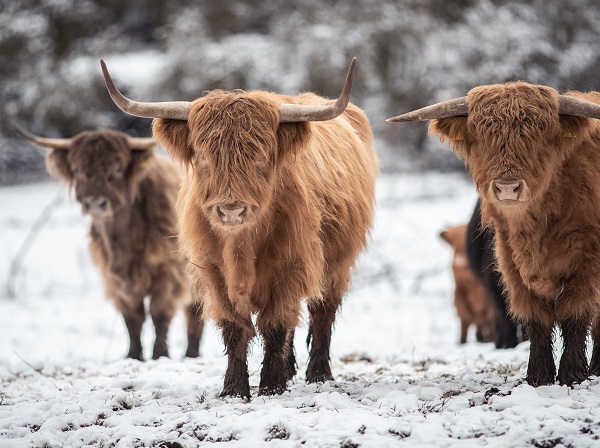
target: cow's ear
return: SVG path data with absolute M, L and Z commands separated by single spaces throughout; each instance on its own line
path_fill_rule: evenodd
M 74 180 L 74 176 L 69 163 L 68 158 L 69 150 L 53 149 L 47 154 L 45 159 L 47 171 L 53 176 L 66 185 L 71 186 Z
M 149 148 L 141 150 L 136 149 L 131 151 L 132 162 L 131 163 L 131 176 L 133 183 L 137 182 L 146 176 L 148 165 L 149 160 L 154 156 L 154 148 Z
M 306 145 L 310 138 L 311 129 L 310 128 L 310 123 L 304 122 L 299 122 L 295 123 L 280 123 L 277 130 L 277 141 L 280 155 L 284 157 L 288 155 L 294 155 Z
M 153 120 L 152 128 L 153 130 L 153 137 L 164 147 L 165 147 L 172 157 L 186 165 L 191 163 L 195 152 L 189 143 L 189 133 L 188 122 L 184 121 L 158 118 Z
M 446 242 L 450 244 L 451 243 L 450 239 L 450 235 L 448 231 L 446 230 L 442 230 L 439 235 L 441 239 L 442 239 Z
M 429 124 L 429 131 L 430 135 L 437 135 L 442 142 L 447 142 L 452 146 L 454 150 L 460 157 L 464 157 L 467 154 L 468 144 L 467 117 L 460 116 L 462 117 L 455 117 L 431 120 Z
M 560 116 L 560 121 L 562 133 L 562 137 L 567 143 L 571 142 L 578 145 L 582 140 L 586 138 L 591 128 L 592 120 L 586 118 L 571 116 Z

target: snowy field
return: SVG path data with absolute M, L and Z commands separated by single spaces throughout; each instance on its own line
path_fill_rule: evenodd
M 378 183 L 377 218 L 369 251 L 361 259 L 331 339 L 334 382 L 306 385 L 304 373 L 307 359 L 305 324 L 296 333 L 296 348 L 299 372 L 284 395 L 269 397 L 257 396 L 262 347 L 256 340 L 249 359 L 252 400 L 219 398 L 226 362 L 218 332 L 208 325 L 201 345 L 201 358 L 181 360 L 186 346 L 182 314 L 176 317 L 169 336 L 172 358 L 143 362 L 124 360 L 128 342 L 122 318 L 104 297 L 100 278 L 87 253 L 87 220 L 80 216 L 80 208 L 67 190 L 53 182 L 0 188 L 0 447 L 195 447 L 214 443 L 230 447 L 380 447 L 403 446 L 425 447 L 482 446 L 513 447 L 587 447 L 600 446 L 600 378 L 594 378 L 571 389 L 557 385 L 533 388 L 523 382 L 529 349 L 527 342 L 512 350 L 495 350 L 493 344 L 477 344 L 471 332 L 467 345 L 459 346 L 459 326 L 452 303 L 451 252 L 437 235 L 442 228 L 467 221 L 476 200 L 474 189 L 466 176 L 457 174 L 381 176 Z M 60 202 L 24 257 L 16 275 L 9 278 L 10 266 L 44 206 Z M 149 320 L 144 329 L 145 356 L 149 359 L 153 335 Z

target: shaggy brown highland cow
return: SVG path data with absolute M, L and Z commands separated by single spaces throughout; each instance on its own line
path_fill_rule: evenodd
M 467 224 L 447 228 L 440 233 L 440 237 L 453 249 L 452 271 L 455 282 L 454 303 L 461 324 L 460 339 L 461 344 L 466 344 L 468 329 L 473 323 L 476 327 L 476 338 L 478 342 L 489 342 L 494 340 L 494 333 L 495 307 L 481 282 L 470 269 L 466 251 L 467 247 Z
M 214 320 L 221 329 L 228 358 L 222 396 L 250 396 L 247 361 L 248 344 L 255 334 L 252 315 L 256 314 L 256 326 L 264 341 L 264 357 L 258 394 L 280 394 L 296 372 L 293 339 L 295 327 L 299 324 L 302 299 L 306 300 L 310 316 L 309 331 L 310 357 L 305 378 L 309 383 L 333 379 L 329 362 L 331 332 L 336 312 L 349 285 L 350 271 L 360 253 L 365 247 L 372 219 L 377 160 L 371 144 L 372 135 L 366 115 L 349 101 L 354 60 L 341 96 L 336 103 L 309 93 L 292 97 L 261 91 L 212 91 L 193 102 L 153 103 L 133 103 L 116 90 L 102 62 L 107 87 L 116 104 L 127 113 L 144 117 L 155 117 L 152 134 L 188 169 L 178 201 L 180 244 L 191 263 L 191 275 L 197 284 L 208 289 L 203 315 Z
M 530 341 L 530 351 L 527 380 L 533 386 L 551 384 L 555 381 L 556 371 L 552 348 L 554 325 L 562 331 L 563 347 L 557 378 L 560 384 L 579 383 L 591 375 L 600 375 L 600 325 L 598 321 L 600 296 L 600 122 L 591 118 L 600 118 L 600 93 L 571 93 L 564 95 L 549 87 L 517 82 L 507 84 L 476 87 L 467 96 L 408 113 L 387 121 L 433 120 L 429 126 L 430 132 L 451 143 L 457 155 L 464 159 L 480 194 L 483 222 L 495 229 L 495 243 L 498 266 L 508 292 L 510 312 L 526 325 Z M 586 336 L 591 327 L 594 346 L 589 371 L 586 353 Z
M 127 357 L 144 360 L 140 335 L 146 315 L 144 299 L 149 296 L 149 311 L 155 327 L 156 337 L 152 357 L 168 356 L 167 334 L 172 318 L 179 307 L 185 306 L 188 342 L 186 357 L 197 357 L 204 324 L 201 318 L 201 303 L 192 301 L 190 284 L 185 274 L 185 262 L 177 249 L 175 203 L 182 175 L 172 161 L 154 155 L 155 140 L 148 138 L 132 138 L 123 133 L 110 130 L 86 131 L 67 139 L 40 138 L 20 129 L 22 134 L 40 147 L 51 149 L 46 158 L 47 170 L 61 181 L 74 189 L 77 200 L 82 206 L 83 213 L 91 217 L 89 249 L 94 262 L 101 270 L 107 295 L 122 314 L 129 334 L 130 346 Z

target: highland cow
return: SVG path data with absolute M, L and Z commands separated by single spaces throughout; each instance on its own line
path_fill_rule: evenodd
M 168 356 L 167 333 L 174 314 L 180 307 L 185 306 L 188 343 L 186 357 L 197 357 L 204 324 L 201 318 L 201 303 L 192 299 L 191 287 L 185 273 L 185 261 L 178 251 L 176 237 L 176 217 L 174 207 L 181 179 L 180 170 L 168 159 L 155 156 L 154 147 L 157 143 L 151 138 L 132 138 L 121 132 L 109 130 L 87 131 L 65 139 L 41 138 L 19 128 L 24 136 L 39 146 L 51 150 L 46 157 L 47 170 L 65 184 L 74 188 L 76 198 L 82 207 L 82 212 L 91 217 L 89 250 L 93 261 L 100 269 L 107 295 L 123 316 L 129 335 L 130 345 L 127 357 L 143 361 L 143 349 L 140 337 L 146 314 L 144 299 L 149 297 L 149 308 L 156 334 L 152 357 Z
M 592 118 L 600 118 L 600 93 L 569 93 L 562 95 L 547 86 L 516 83 L 475 87 L 466 96 L 428 107 L 393 118 L 387 121 L 432 120 L 429 126 L 430 132 L 451 143 L 457 155 L 464 159 L 480 195 L 483 223 L 494 230 L 497 261 L 508 295 L 510 312 L 526 326 L 531 345 L 526 380 L 533 386 L 552 384 L 556 377 L 560 384 L 572 385 L 600 372 L 600 323 L 598 319 L 600 304 L 600 123 Z M 557 375 L 553 354 L 553 335 L 555 324 L 562 330 L 563 348 Z M 590 327 L 594 345 L 589 369 L 586 354 L 586 338 Z
M 329 360 L 332 326 L 336 313 L 349 286 L 350 272 L 360 252 L 365 248 L 372 219 L 377 160 L 371 144 L 372 134 L 368 120 L 362 111 L 348 103 L 354 65 L 353 60 L 342 94 L 335 103 L 309 92 L 293 97 L 262 91 L 212 91 L 193 102 L 137 103 L 123 97 L 114 86 L 103 62 L 102 66 L 108 89 L 115 103 L 125 112 L 142 117 L 154 117 L 153 136 L 188 169 L 177 204 L 181 247 L 191 263 L 191 275 L 196 283 L 208 290 L 204 311 L 205 317 L 213 319 L 221 329 L 228 359 L 222 396 L 250 397 L 247 361 L 248 346 L 256 331 L 251 317 L 256 314 L 256 326 L 264 341 L 264 356 L 258 394 L 277 394 L 283 392 L 296 372 L 293 338 L 295 328 L 299 323 L 302 300 L 306 300 L 310 319 L 309 332 L 310 357 L 306 373 L 307 382 L 319 382 L 333 379 Z
M 452 270 L 455 283 L 454 294 L 454 305 L 461 324 L 460 333 L 460 343 L 464 344 L 467 340 L 468 330 L 471 325 L 476 325 L 476 341 L 481 342 L 491 342 L 494 338 L 495 307 L 480 280 L 471 270 L 467 256 L 467 224 L 455 226 L 450 227 L 440 232 L 440 236 L 453 250 Z

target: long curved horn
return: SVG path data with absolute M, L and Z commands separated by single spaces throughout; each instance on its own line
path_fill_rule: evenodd
M 13 123 L 13 127 L 24 137 L 40 147 L 48 149 L 64 150 L 68 150 L 70 148 L 72 140 L 71 138 L 46 138 L 37 136 L 29 132 L 17 125 Z
M 468 115 L 468 111 L 467 96 L 452 99 L 429 106 L 391 118 L 384 120 L 388 122 L 426 121 L 425 120 L 445 118 Z
M 464 116 L 468 114 L 467 96 L 447 101 L 406 113 L 402 115 L 387 119 L 386 122 L 422 121 L 431 119 L 446 118 L 456 116 Z M 558 114 L 600 119 L 600 105 L 593 102 L 570 96 L 564 95 L 559 95 L 559 107 Z
M 128 141 L 130 148 L 134 150 L 146 150 L 154 146 L 158 142 L 152 138 L 140 138 L 128 137 L 127 141 Z
M 571 96 L 563 95 L 559 95 L 559 115 L 566 115 L 600 119 L 600 105 L 595 103 Z
M 105 64 L 101 58 L 100 62 L 107 88 L 110 95 L 115 104 L 123 111 L 131 115 L 144 118 L 165 118 L 169 119 L 182 120 L 187 121 L 191 102 L 182 101 L 162 102 L 136 102 L 129 99 L 121 94 L 114 84 Z
M 351 92 L 354 73 L 356 62 L 356 57 L 354 57 L 351 62 L 342 91 L 336 102 L 328 106 L 305 105 L 297 104 L 279 104 L 280 123 L 315 121 L 324 121 L 333 119 L 343 113 L 348 104 Z

